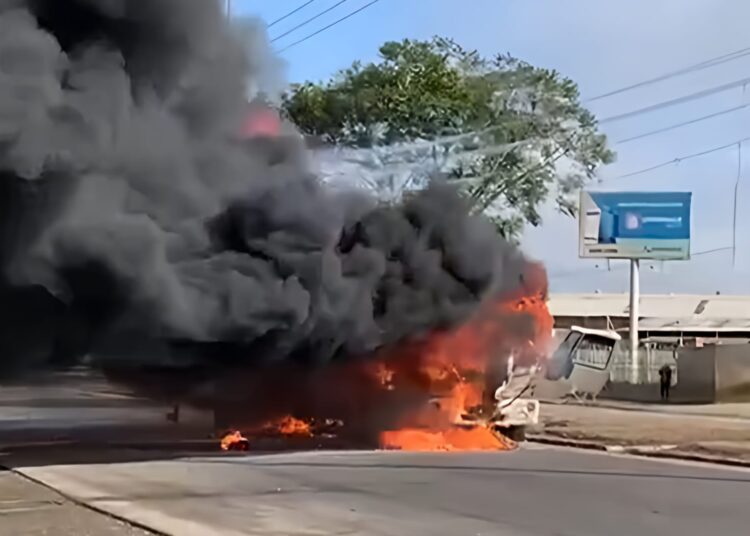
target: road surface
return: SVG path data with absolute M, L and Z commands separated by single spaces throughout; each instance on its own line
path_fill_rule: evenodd
M 40 536 L 44 535 L 65 536 L 148 536 L 152 534 L 107 516 L 101 515 L 68 500 L 46 487 L 33 483 L 26 479 L 9 471 L 0 471 L 0 534 L 18 536 Z
M 312 452 L 264 455 L 192 457 L 172 460 L 93 465 L 29 466 L 21 471 L 87 503 L 170 534 L 185 536 L 219 535 L 296 536 L 330 535 L 497 536 L 664 536 L 747 535 L 750 525 L 750 472 L 553 448 L 531 446 L 512 453 Z

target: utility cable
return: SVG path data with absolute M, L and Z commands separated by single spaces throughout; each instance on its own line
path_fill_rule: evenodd
M 318 13 L 304 21 L 291 28 L 285 32 L 271 39 L 271 43 L 275 42 L 290 34 L 322 16 L 333 10 L 349 0 L 340 0 L 340 1 L 323 11 Z
M 750 136 L 727 144 L 687 155 L 682 156 L 645 168 L 632 172 L 614 177 L 614 179 L 620 179 L 627 178 L 639 175 L 677 163 L 706 155 L 733 147 L 739 144 L 750 140 Z
M 719 56 L 673 71 L 614 90 L 583 100 L 587 103 L 603 99 L 620 94 L 642 87 L 701 70 L 723 64 L 750 55 L 750 46 L 730 53 Z
M 282 53 L 287 50 L 310 39 L 357 14 L 371 6 L 379 2 L 379 0 L 372 0 L 372 1 L 346 15 L 322 28 L 290 44 L 277 52 Z
M 638 109 L 608 117 L 597 122 L 600 124 L 610 123 L 649 113 L 688 102 L 732 89 L 750 84 L 750 78 L 745 78 L 725 84 L 706 89 L 690 94 L 651 105 Z
M 739 111 L 747 108 L 750 104 L 749 102 L 741 105 L 726 109 L 696 118 L 640 134 L 619 140 L 614 143 L 618 145 L 626 143 L 669 131 L 686 126 L 694 124 L 717 117 Z
M 308 0 L 308 1 L 299 6 L 281 17 L 275 20 L 268 24 L 267 28 L 270 28 L 289 17 L 289 16 L 293 15 L 307 6 L 314 2 L 316 0 Z
M 737 143 L 738 155 L 738 160 L 736 180 L 735 181 L 733 195 L 733 213 L 732 236 L 732 265 L 734 269 L 736 265 L 736 242 L 737 220 L 737 214 L 738 192 L 740 182 L 742 173 L 742 141 Z

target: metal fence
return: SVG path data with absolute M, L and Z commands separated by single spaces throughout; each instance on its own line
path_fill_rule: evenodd
M 615 345 L 612 357 L 612 362 L 610 370 L 610 381 L 615 382 L 622 382 L 642 384 L 659 384 L 659 369 L 666 364 L 672 365 L 672 385 L 678 381 L 677 358 L 677 347 L 673 344 L 655 343 L 647 342 L 639 346 L 637 374 L 633 377 L 633 367 L 630 357 L 630 343 L 627 339 L 619 342 Z

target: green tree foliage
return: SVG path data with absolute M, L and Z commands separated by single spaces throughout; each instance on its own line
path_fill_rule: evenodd
M 541 221 L 539 210 L 547 199 L 554 199 L 560 211 L 573 216 L 576 209 L 575 192 L 594 177 L 597 167 L 613 160 L 614 154 L 607 148 L 605 136 L 598 132 L 595 117 L 581 105 L 577 84 L 554 71 L 535 67 L 507 55 L 484 58 L 475 51 L 467 51 L 449 39 L 435 38 L 430 41 L 387 42 L 380 49 L 380 61 L 366 65 L 356 63 L 327 82 L 298 84 L 285 96 L 283 111 L 306 134 L 337 145 L 359 148 L 408 143 L 416 140 L 433 142 L 435 148 L 447 156 L 449 178 L 456 181 L 477 211 L 485 212 L 495 220 L 501 233 L 508 238 L 516 238 L 525 224 L 538 225 Z

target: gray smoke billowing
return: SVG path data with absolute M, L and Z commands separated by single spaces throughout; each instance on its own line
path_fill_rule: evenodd
M 3 360 L 66 361 L 121 343 L 125 356 L 136 341 L 188 341 L 242 347 L 241 360 L 294 357 L 316 362 L 361 353 L 463 318 L 487 295 L 518 285 L 524 262 L 519 252 L 498 238 L 491 224 L 472 216 L 453 190 L 435 185 L 395 206 L 380 206 L 362 196 L 328 189 L 306 170 L 293 139 L 241 143 L 237 136 L 246 111 L 248 86 L 262 87 L 271 58 L 253 56 L 267 51 L 247 50 L 229 28 L 217 0 L 0 0 L 0 251 L 3 275 L 0 334 Z M 132 359 L 161 359 L 159 352 L 132 352 Z

